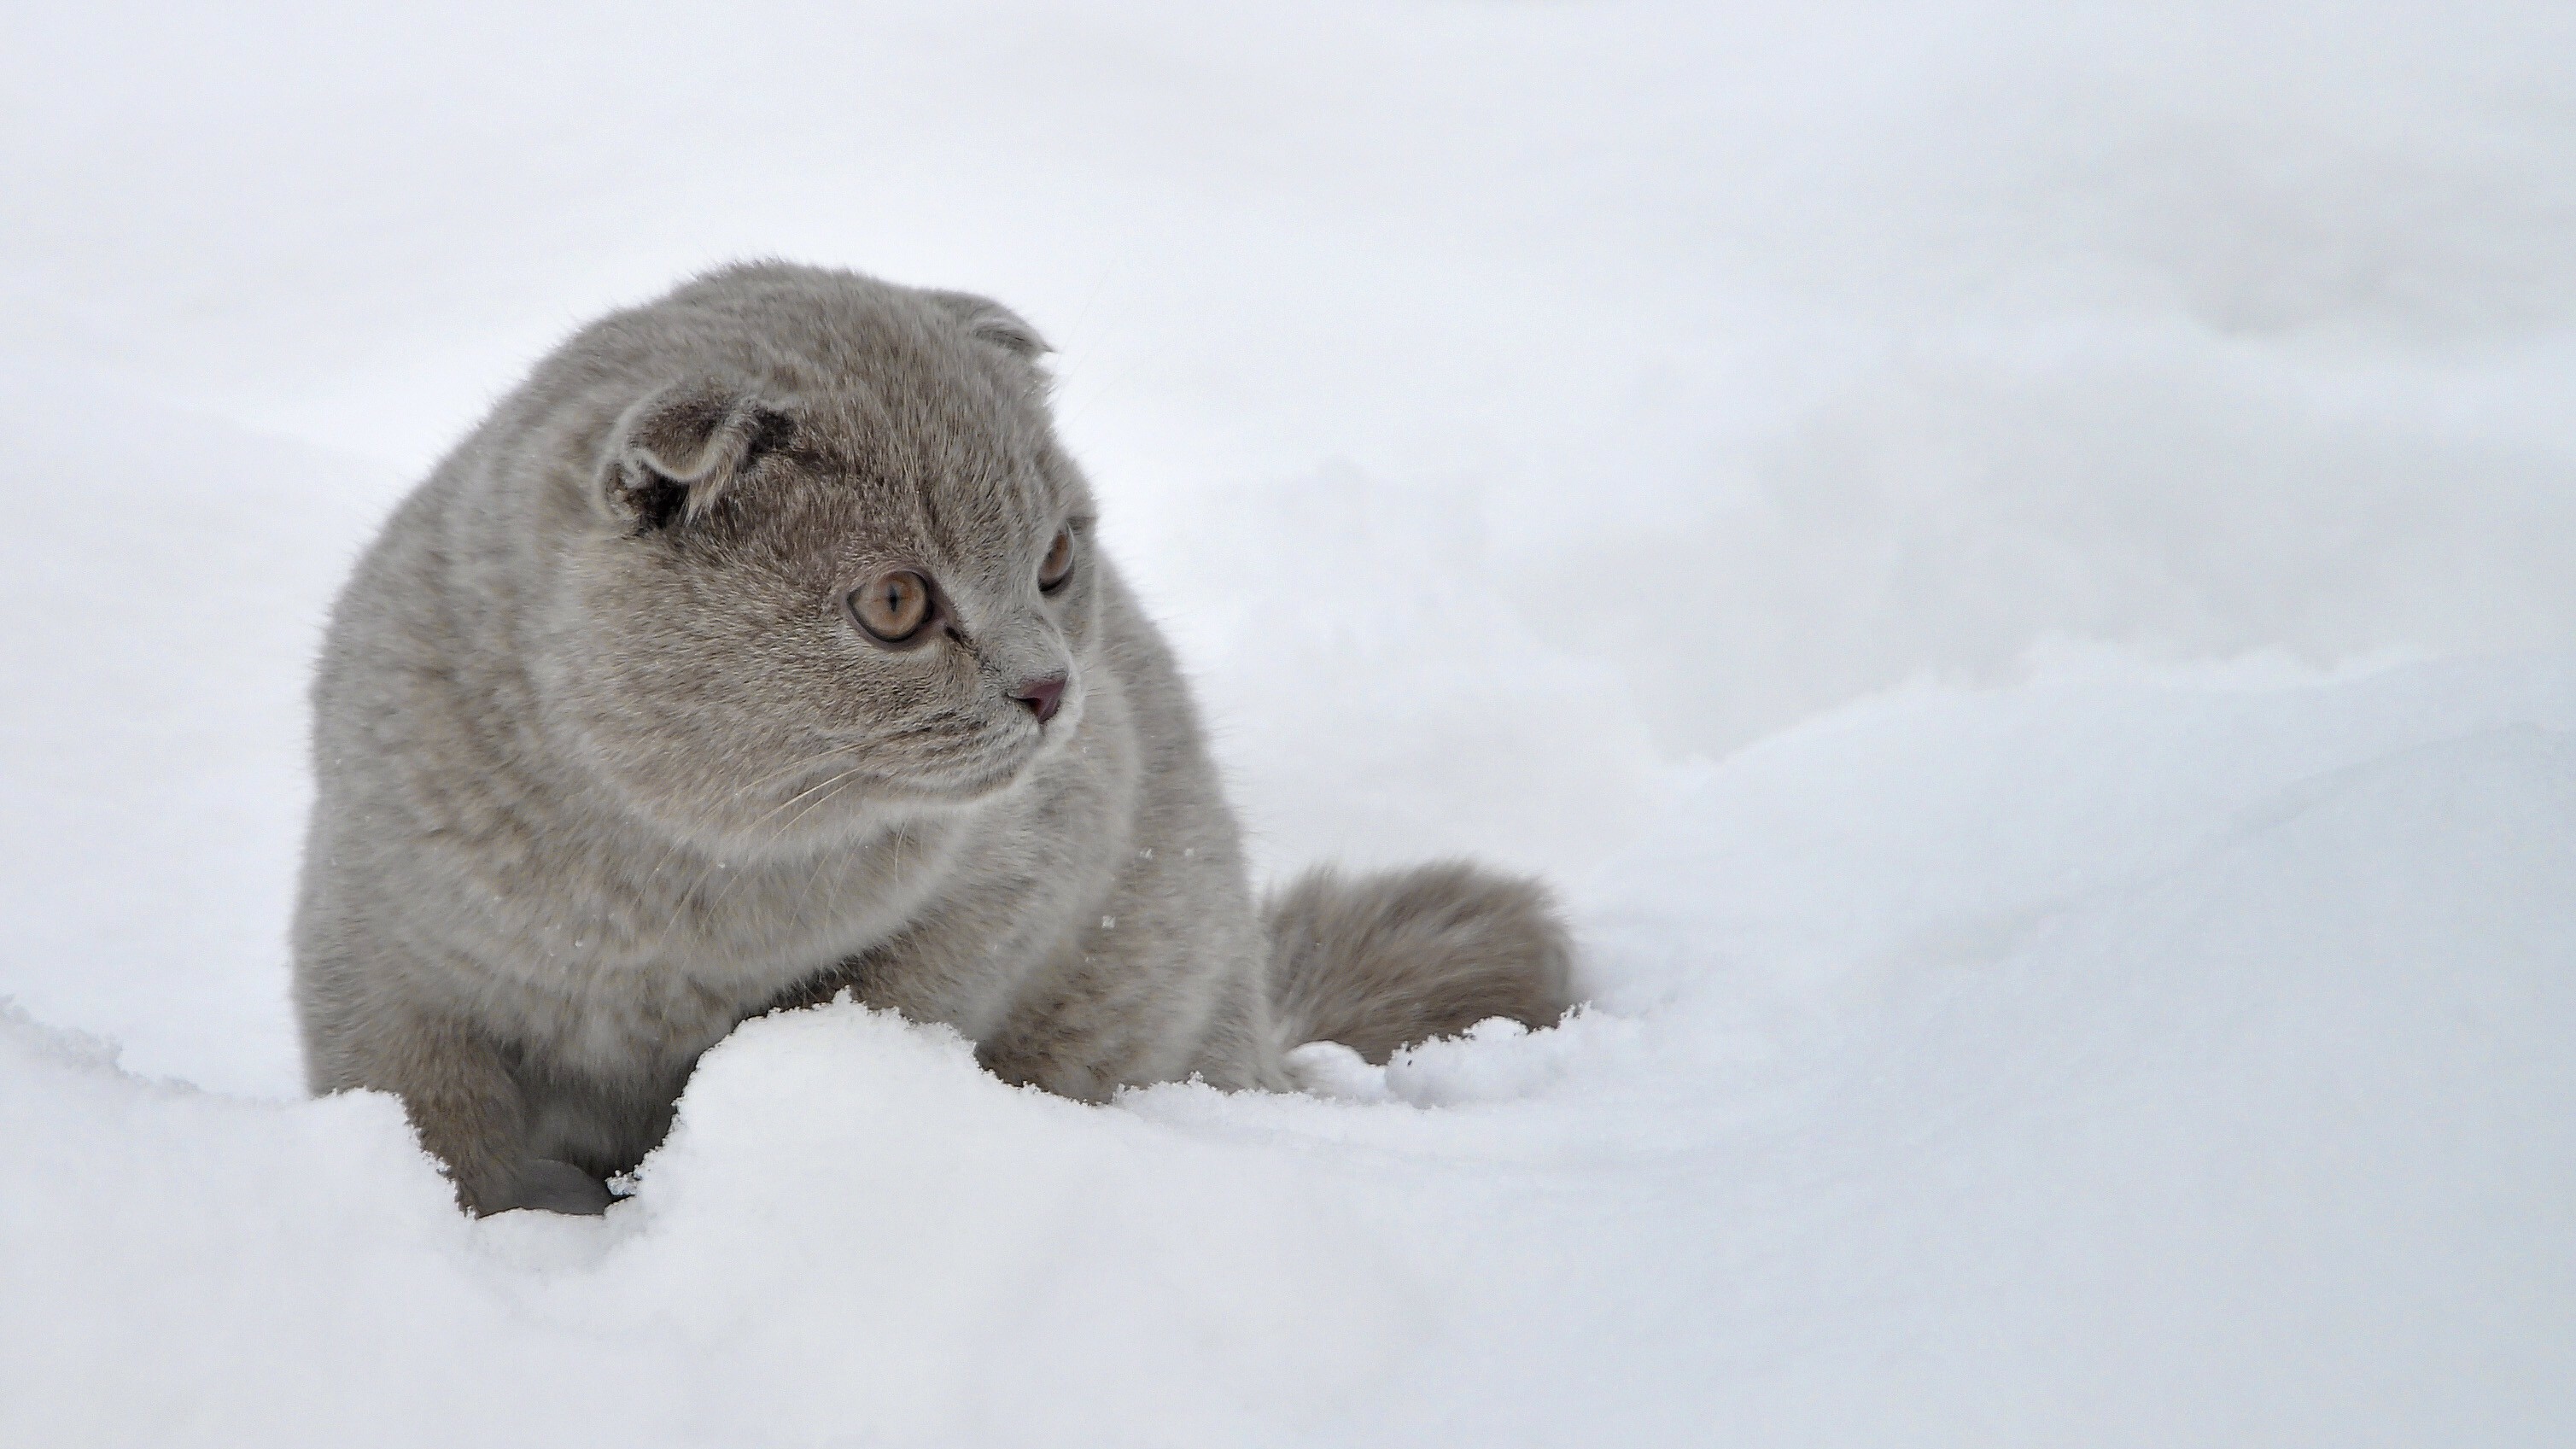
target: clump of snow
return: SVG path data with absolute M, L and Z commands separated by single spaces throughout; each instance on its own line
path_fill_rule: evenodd
M 1578 1008 L 1554 1028 L 1535 1032 L 1520 1022 L 1500 1017 L 1476 1024 L 1457 1036 L 1408 1045 L 1383 1064 L 1372 1064 L 1341 1043 L 1315 1041 L 1289 1053 L 1289 1065 L 1300 1089 L 1318 1096 L 1363 1102 L 1402 1102 L 1419 1108 L 1533 1097 L 1560 1080 L 1568 1064 L 1602 1051 L 1605 1029 L 1621 1040 L 1633 1035 L 1633 1024 Z
M 1051 7 L 996 0 L 941 8 L 736 6 L 722 26 L 645 11 L 469 6 L 429 19 L 64 7 L 18 17 L 0 152 L 0 748 L 0 1441 L 15 1443 L 2228 1443 L 2547 1443 L 2576 1430 L 2576 590 L 2576 230 L 2576 32 L 2565 6 L 1805 5 Z M 1263 870 L 1466 852 L 1549 874 L 1571 902 L 1594 1005 L 1549 1032 L 1493 1024 L 1373 1066 L 1329 1045 L 1300 1053 L 1303 1095 L 1162 1086 L 1090 1108 L 1003 1087 L 951 1036 L 844 1005 L 751 1023 L 706 1058 L 668 1141 L 605 1220 L 462 1219 L 388 1098 L 301 1099 L 282 948 L 303 802 L 301 686 L 332 588 L 400 488 L 566 328 L 716 260 L 774 252 L 1001 295 L 1057 344 L 1064 429 L 1103 490 L 1106 533 L 1187 658 Z

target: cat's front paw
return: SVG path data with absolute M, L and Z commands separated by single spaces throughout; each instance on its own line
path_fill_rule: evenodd
M 496 1211 L 528 1209 L 571 1215 L 601 1215 L 615 1199 L 604 1182 L 571 1163 L 555 1159 L 532 1159 L 522 1165 L 517 1174 L 509 1202 Z

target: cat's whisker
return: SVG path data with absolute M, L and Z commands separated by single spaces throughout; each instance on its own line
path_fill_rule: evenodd
M 696 829 L 715 826 L 719 814 L 744 797 L 778 782 L 791 779 L 859 746 L 852 744 L 832 747 L 815 753 L 781 769 L 768 772 L 732 790 L 730 794 L 704 803 L 689 813 L 689 825 Z M 652 882 L 691 844 L 688 831 L 674 831 L 651 870 L 635 881 L 638 896 L 649 899 Z
M 823 791 L 788 820 L 781 823 L 758 846 L 759 853 L 765 853 L 768 847 L 782 839 L 807 817 L 830 802 L 843 786 L 864 772 L 861 767 L 851 767 L 824 784 Z M 752 868 L 747 866 L 721 887 L 707 906 L 708 914 L 715 914 L 742 884 Z
M 824 781 L 800 791 L 765 812 L 753 824 L 755 829 L 819 791 L 825 791 L 866 771 L 865 765 L 852 765 Z M 729 868 L 727 862 L 720 858 L 711 861 L 675 899 L 673 913 L 664 934 L 675 932 L 688 910 L 689 900 L 718 872 Z M 732 854 L 740 858 L 741 870 L 748 871 L 755 856 L 762 852 L 796 822 L 790 821 L 762 841 L 752 851 L 727 851 L 719 846 L 714 854 Z M 712 913 L 718 901 L 709 901 L 705 913 Z M 800 811 L 796 819 L 801 820 L 804 813 Z

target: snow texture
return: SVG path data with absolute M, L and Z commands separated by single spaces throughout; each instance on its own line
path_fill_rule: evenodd
M 0 750 L 0 1442 L 12 1445 L 2535 1444 L 2576 1440 L 2576 197 L 2576 10 L 2556 5 L 1052 5 L 443 8 L 406 17 L 293 7 L 17 7 L 0 118 Z M 1575 909 L 1593 1006 L 1551 1032 L 1489 1026 L 1374 1067 L 1330 1045 L 1299 1052 L 1300 1096 L 1159 1087 L 1091 1108 L 1000 1085 L 955 1037 L 845 1005 L 751 1023 L 706 1058 L 669 1140 L 606 1219 L 461 1218 L 389 1098 L 301 1099 L 282 948 L 304 802 L 302 684 L 331 591 L 390 502 L 532 357 L 583 317 L 730 256 L 780 254 L 1001 295 L 1056 343 L 1065 431 L 1104 495 L 1106 532 L 1191 664 L 1264 871 L 1465 851 L 1551 874 Z

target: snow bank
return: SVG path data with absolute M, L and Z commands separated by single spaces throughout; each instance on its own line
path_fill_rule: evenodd
M 120 1074 L 98 1049 L 12 1017 L 0 1050 L 0 1159 L 12 1168 L 0 1246 L 18 1338 L 2 1403 L 22 1442 L 444 1442 L 596 1435 L 633 1443 L 1569 1442 L 2542 1442 L 2575 1426 L 2575 1070 L 2564 1045 L 2576 1023 L 2576 656 L 2428 666 L 2312 686 L 2045 682 L 1997 696 L 1923 691 L 1839 713 L 1699 772 L 1657 827 L 1591 885 L 1583 911 L 1601 1005 L 1551 1033 L 1488 1028 L 1372 1071 L 1347 1059 L 1332 1100 L 1157 1088 L 1093 1109 L 998 1084 L 954 1037 L 846 1006 L 755 1022 L 704 1060 L 672 1137 L 605 1221 L 457 1218 L 387 1099 L 255 1104 Z
M 23 1443 L 1420 1443 L 2541 1443 L 2576 1432 L 2571 1040 L 2576 376 L 2576 20 L 2565 5 L 1691 4 L 1066 7 L 984 0 L 944 6 L 445 7 L 434 21 L 267 4 L 190 16 L 112 3 L 13 16 L 13 82 L 0 100 L 0 821 L 0 1441 Z M 1092 1110 L 1001 1088 L 942 1036 L 845 1008 L 754 1024 L 708 1058 L 669 1143 L 606 1222 L 459 1219 L 386 1100 L 300 1101 L 281 946 L 304 796 L 300 687 L 331 589 L 391 498 L 537 353 L 584 317 L 723 258 L 775 252 L 1004 296 L 1058 344 L 1065 430 L 1104 491 L 1108 534 L 1191 663 L 1263 868 L 1465 851 L 1551 873 L 1575 901 L 1598 1007 L 1551 1033 L 1488 1029 L 1378 1068 L 1319 1049 L 1305 1097 L 1226 1097 L 1175 1086 Z

